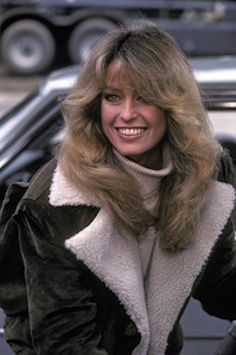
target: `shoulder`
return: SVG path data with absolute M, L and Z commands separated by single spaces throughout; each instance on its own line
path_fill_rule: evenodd
M 37 223 L 42 224 L 42 229 L 48 224 L 50 229 L 57 232 L 58 235 L 63 234 L 63 239 L 74 234 L 91 222 L 98 212 L 98 209 L 94 207 L 81 204 L 73 205 L 69 205 L 63 204 L 58 206 L 52 204 L 50 198 L 53 181 L 58 164 L 56 160 L 52 160 L 38 171 L 32 179 L 26 192 L 22 200 L 20 210 L 27 215 L 29 219 L 33 218 Z
M 31 181 L 27 182 L 14 182 L 7 190 L 3 202 L 1 209 L 2 213 L 7 210 L 9 215 L 18 209 L 23 200 L 29 199 L 33 200 L 42 199 L 47 196 L 49 191 L 53 173 L 56 165 L 56 160 L 52 160 L 44 165 L 36 172 Z
M 11 185 L 7 190 L 1 207 L 0 220 L 1 224 L 5 223 L 13 217 L 22 209 L 22 205 L 24 205 L 25 201 L 39 201 L 39 204 L 42 203 L 46 204 L 48 192 L 50 188 L 50 183 L 54 169 L 56 164 L 55 160 L 52 160 L 38 170 L 30 182 L 16 182 Z
M 28 185 L 27 191 L 23 197 L 23 199 L 30 199 L 36 201 L 47 200 L 47 198 L 49 194 L 51 184 L 53 176 L 57 163 L 56 159 L 52 159 L 47 163 L 40 168 L 35 174 L 31 180 Z
M 50 202 L 50 191 L 54 173 L 57 165 L 57 160 L 53 159 L 38 170 L 29 183 L 24 184 L 20 183 L 13 184 L 8 190 L 5 197 L 1 212 L 0 223 L 2 225 L 12 221 L 16 221 L 19 227 L 25 229 L 29 227 L 39 231 L 47 231 L 48 239 L 53 235 L 57 235 L 59 239 L 67 238 L 82 229 L 94 219 L 99 209 L 92 206 L 81 205 L 71 206 L 66 205 L 58 206 L 53 206 Z

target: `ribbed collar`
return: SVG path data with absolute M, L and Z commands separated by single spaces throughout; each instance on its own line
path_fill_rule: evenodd
M 155 170 L 144 167 L 135 162 L 130 160 L 119 153 L 117 150 L 113 149 L 114 153 L 121 163 L 125 170 L 131 174 L 135 178 L 139 185 L 141 190 L 140 190 L 142 195 L 144 199 L 148 198 L 157 193 L 160 182 L 162 178 L 166 176 L 171 172 L 172 168 L 172 163 L 169 151 L 166 145 L 163 150 L 163 166 L 161 169 Z

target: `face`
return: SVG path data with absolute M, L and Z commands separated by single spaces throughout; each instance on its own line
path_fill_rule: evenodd
M 141 93 L 138 93 L 131 89 L 125 79 L 121 82 L 116 75 L 119 70 L 119 60 L 114 60 L 108 67 L 106 82 L 106 87 L 102 95 L 101 106 L 101 121 L 104 132 L 107 138 L 116 150 L 121 154 L 131 159 L 144 166 L 154 169 L 160 167 L 160 143 L 165 134 L 167 127 L 166 119 L 163 111 L 146 100 Z

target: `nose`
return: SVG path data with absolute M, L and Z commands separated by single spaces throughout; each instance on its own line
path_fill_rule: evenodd
M 131 99 L 125 99 L 122 106 L 121 117 L 124 121 L 128 121 L 133 119 L 137 117 L 137 114 L 135 102 Z

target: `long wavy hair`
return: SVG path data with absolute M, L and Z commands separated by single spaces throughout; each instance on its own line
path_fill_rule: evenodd
M 137 237 L 144 234 L 149 227 L 153 226 L 158 229 L 160 246 L 165 251 L 177 251 L 188 247 L 194 239 L 194 232 L 204 200 L 205 192 L 214 173 L 219 154 L 219 146 L 213 136 L 206 112 L 203 105 L 201 94 L 191 69 L 185 56 L 171 36 L 167 33 L 153 24 L 145 21 L 139 21 L 134 24 L 114 30 L 103 37 L 91 53 L 88 59 L 81 69 L 78 80 L 71 92 L 63 103 L 62 110 L 64 115 L 66 129 L 65 136 L 60 149 L 59 161 L 68 179 L 76 186 L 85 193 L 94 195 L 113 217 L 131 233 Z M 168 145 L 173 165 L 173 171 L 161 181 L 159 194 L 154 213 L 148 212 L 143 205 L 142 197 L 134 180 L 128 173 L 123 170 L 113 152 L 112 147 L 102 131 L 100 116 L 101 95 L 106 86 L 106 77 L 108 65 L 115 59 L 119 59 L 121 63 L 120 70 L 120 78 L 128 78 L 130 85 L 164 111 L 167 122 L 167 129 L 165 140 Z

